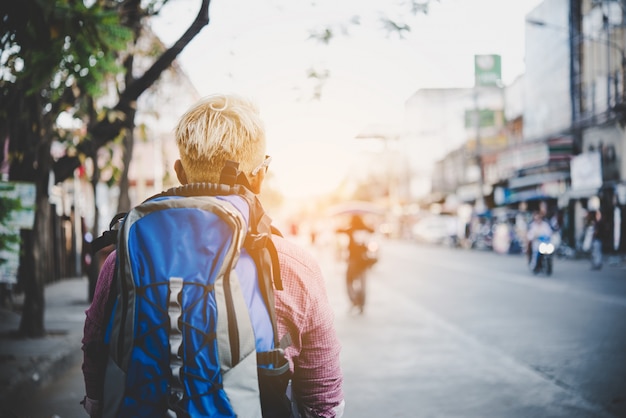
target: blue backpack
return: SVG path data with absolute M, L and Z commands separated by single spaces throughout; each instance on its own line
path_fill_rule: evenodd
M 230 163 L 224 170 L 220 184 L 191 184 L 166 191 L 147 200 L 126 214 L 117 235 L 117 255 L 111 318 L 105 337 L 108 347 L 103 396 L 103 417 L 290 417 L 291 407 L 286 392 L 290 377 L 289 365 L 282 350 L 290 343 L 288 334 L 280 341 L 277 333 L 273 290 L 282 288 L 276 251 L 273 245 L 271 225 L 258 200 L 241 182 L 236 163 Z

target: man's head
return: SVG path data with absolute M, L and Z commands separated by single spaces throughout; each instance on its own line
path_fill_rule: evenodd
M 537 211 L 535 211 L 533 217 L 535 222 L 541 222 L 543 220 L 543 216 L 541 212 Z
M 217 183 L 226 161 L 231 160 L 239 163 L 239 169 L 245 173 L 255 193 L 260 192 L 260 186 L 265 174 L 265 169 L 258 169 L 265 161 L 266 138 L 263 124 L 256 106 L 248 100 L 235 95 L 213 95 L 205 98 L 194 105 L 180 118 L 175 130 L 175 138 L 180 154 L 180 160 L 176 161 L 175 168 L 179 181 L 184 184 L 188 183 L 203 182 Z

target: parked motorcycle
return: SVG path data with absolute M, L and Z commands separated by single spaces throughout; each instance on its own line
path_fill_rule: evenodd
M 542 235 L 532 242 L 532 256 L 530 260 L 530 270 L 536 275 L 542 272 L 549 276 L 552 274 L 553 268 L 553 256 L 556 248 L 552 241 L 550 236 Z

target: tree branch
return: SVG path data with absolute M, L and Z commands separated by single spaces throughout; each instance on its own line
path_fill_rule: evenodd
M 120 102 L 124 101 L 133 102 L 158 79 L 163 71 L 169 67 L 176 58 L 201 30 L 209 24 L 209 15 L 208 11 L 211 0 L 202 0 L 200 11 L 190 26 L 174 45 L 164 52 L 147 71 L 121 94 Z
M 139 96 L 155 83 L 162 73 L 169 67 L 176 58 L 204 27 L 209 24 L 209 7 L 211 0 L 202 0 L 200 9 L 195 19 L 181 37 L 155 61 L 151 67 L 140 77 L 133 82 L 122 92 L 114 109 L 125 113 L 130 110 Z M 125 121 L 118 118 L 111 120 L 105 118 L 94 125 L 89 131 L 89 137 L 84 140 L 77 145 L 77 152 L 87 155 L 95 155 L 95 151 L 117 137 L 125 125 Z M 54 164 L 55 182 L 60 182 L 70 177 L 75 169 L 81 165 L 78 156 L 64 156 Z

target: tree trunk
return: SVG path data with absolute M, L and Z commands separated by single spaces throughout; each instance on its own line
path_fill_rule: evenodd
M 128 176 L 129 170 L 129 166 L 131 161 L 134 143 L 134 137 L 133 130 L 129 129 L 126 133 L 124 140 L 123 170 L 121 175 L 119 188 L 120 192 L 117 210 L 117 213 L 126 212 L 130 210 L 131 205 L 129 193 L 129 180 Z M 134 121 L 134 111 L 133 113 L 133 123 Z
M 26 251 L 21 279 L 24 289 L 25 296 L 22 315 L 19 330 L 20 334 L 33 338 L 43 337 L 45 333 L 44 319 L 45 303 L 45 286 L 49 275 L 53 271 L 50 261 L 50 255 L 53 247 L 51 233 L 51 210 L 48 195 L 48 174 L 52 164 L 52 159 L 50 154 L 51 138 L 44 136 L 40 141 L 37 158 L 39 163 L 36 170 L 36 176 L 37 182 L 35 223 L 32 231 L 28 231 L 23 235 L 26 239 L 23 248 L 32 248 L 32 252 Z
M 24 248 L 33 248 L 32 253 L 26 255 L 26 261 L 21 270 L 23 274 L 21 278 L 25 297 L 19 330 L 19 334 L 32 338 L 37 338 L 45 336 L 44 314 L 45 310 L 45 288 L 47 275 L 50 271 L 47 255 L 51 247 L 50 236 L 47 226 L 51 224 L 49 203 L 47 197 L 42 199 L 38 197 L 34 228 L 22 234 L 24 240 Z

